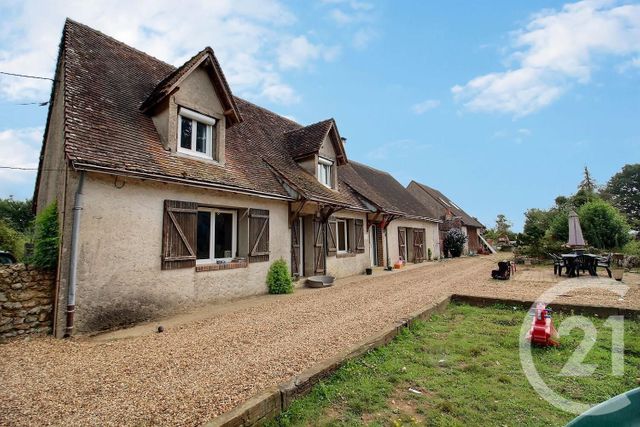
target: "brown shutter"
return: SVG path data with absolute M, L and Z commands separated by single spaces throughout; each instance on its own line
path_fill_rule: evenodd
M 361 219 L 355 219 L 354 223 L 355 231 L 356 253 L 364 253 L 365 251 L 364 239 L 363 220 Z
M 291 228 L 291 270 L 292 276 L 297 277 L 301 276 L 301 272 L 299 271 L 300 259 L 299 260 L 300 252 L 300 223 L 297 219 L 293 221 Z
M 327 224 L 327 256 L 335 256 L 337 253 L 337 221 L 334 217 L 330 217 Z
M 414 262 L 419 263 L 424 260 L 424 239 L 425 233 L 424 229 L 414 229 L 413 232 L 414 259 Z
M 161 268 L 165 270 L 194 267 L 196 263 L 197 212 L 198 204 L 193 202 L 165 200 L 164 205 L 163 231 L 162 262 Z
M 262 209 L 249 209 L 249 262 L 262 262 L 269 261 L 269 211 Z
M 324 240 L 325 224 L 318 219 L 315 219 L 313 225 L 314 223 L 314 270 L 315 274 L 324 274 L 325 268 L 325 259 Z

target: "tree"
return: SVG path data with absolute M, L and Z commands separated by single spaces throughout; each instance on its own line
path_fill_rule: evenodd
M 0 218 L 0 251 L 8 251 L 14 255 L 20 261 L 22 258 L 24 246 L 24 238 L 21 233 L 18 232 L 13 229 L 4 220 Z
M 34 218 L 32 210 L 32 201 L 29 199 L 22 201 L 14 199 L 12 195 L 5 199 L 0 199 L 0 219 L 4 220 L 8 226 L 21 233 L 24 233 L 30 229 Z
M 583 179 L 578 186 L 578 190 L 582 190 L 588 194 L 593 194 L 597 187 L 596 181 L 593 178 L 586 165 L 584 168 L 584 174 Z
M 499 214 L 496 219 L 496 227 L 495 229 L 498 237 L 504 237 L 511 238 L 512 233 L 511 230 L 512 223 L 508 220 L 504 214 Z
M 525 222 L 523 232 L 519 236 L 518 241 L 519 245 L 525 245 L 529 246 L 528 251 L 528 255 L 539 256 L 544 254 L 543 245 L 543 240 L 549 227 L 552 217 L 553 211 L 547 211 L 533 208 L 526 211 L 525 214 Z
M 611 249 L 618 248 L 626 244 L 629 240 L 629 227 L 623 215 L 613 206 L 605 201 L 599 199 L 587 203 L 579 209 L 578 214 L 585 239 L 591 245 L 601 249 Z
M 602 193 L 603 197 L 608 200 L 627 217 L 629 223 L 635 230 L 640 230 L 640 164 L 628 164 L 623 167 L 621 171 L 615 174 L 608 182 Z

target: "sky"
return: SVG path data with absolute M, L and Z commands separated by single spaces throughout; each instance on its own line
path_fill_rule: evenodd
M 406 186 L 412 179 L 438 189 L 490 228 L 499 212 L 506 215 L 520 232 L 527 208 L 549 208 L 557 195 L 574 193 L 586 165 L 601 185 L 626 164 L 640 162 L 640 2 L 600 0 L 571 2 L 539 1 L 445 2 L 344 0 L 289 1 L 269 0 L 169 1 L 16 1 L 0 1 L 0 71 L 53 78 L 58 46 L 65 17 L 75 19 L 178 67 L 206 45 L 214 49 L 234 94 L 307 125 L 333 116 L 346 143 L 348 158 L 388 171 Z M 48 109 L 37 104 L 49 100 L 51 81 L 0 75 L 0 167 L 36 168 Z M 28 198 L 33 194 L 35 171 L 0 168 L 0 197 Z

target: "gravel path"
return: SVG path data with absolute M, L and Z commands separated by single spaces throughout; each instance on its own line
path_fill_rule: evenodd
M 104 342 L 97 339 L 58 340 L 47 338 L 13 341 L 0 347 L 0 425 L 198 425 L 229 409 L 267 387 L 283 382 L 320 360 L 330 357 L 441 296 L 453 293 L 526 298 L 534 298 L 552 284 L 553 280 L 542 282 L 522 281 L 494 282 L 486 278 L 496 259 L 489 257 L 475 257 L 425 265 L 402 272 L 371 277 L 361 276 L 338 281 L 335 287 L 321 290 L 299 290 L 291 296 L 267 296 L 232 304 L 226 309 L 181 325 L 169 326 L 166 332 Z M 640 288 L 635 284 L 623 301 L 611 302 L 611 297 L 590 293 L 568 296 L 568 301 L 640 308 Z

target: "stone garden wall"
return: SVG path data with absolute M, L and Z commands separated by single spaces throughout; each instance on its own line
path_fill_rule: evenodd
M 22 264 L 15 264 L 11 265 L 0 266 L 0 340 L 15 336 L 36 333 L 50 333 L 55 285 L 55 272 L 42 270 Z

